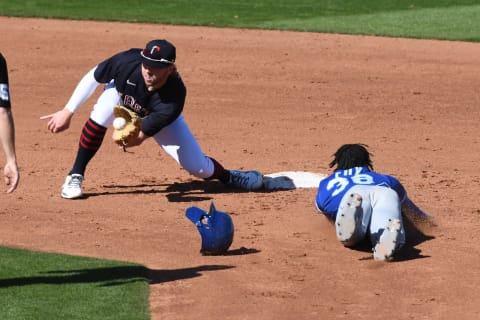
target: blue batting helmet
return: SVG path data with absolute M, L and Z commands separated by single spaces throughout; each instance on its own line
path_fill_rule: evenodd
M 230 215 L 217 210 L 212 202 L 208 213 L 196 207 L 189 207 L 186 211 L 186 217 L 195 224 L 202 238 L 202 246 L 200 252 L 204 255 L 220 255 L 226 253 L 233 240 L 234 230 L 233 222 Z

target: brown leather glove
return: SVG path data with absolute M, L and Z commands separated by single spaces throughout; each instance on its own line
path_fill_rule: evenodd
M 127 147 L 130 140 L 135 138 L 139 135 L 141 128 L 141 120 L 139 116 L 133 111 L 123 106 L 116 105 L 114 108 L 114 114 L 115 118 L 121 118 L 125 119 L 126 125 L 122 128 L 114 128 L 113 138 L 116 143 L 123 147 Z

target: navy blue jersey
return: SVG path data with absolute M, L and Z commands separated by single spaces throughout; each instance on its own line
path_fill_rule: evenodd
M 11 106 L 8 84 L 8 71 L 6 61 L 2 54 L 0 52 L 0 107 L 10 108 Z
M 181 113 L 184 106 L 186 95 L 186 88 L 178 72 L 174 72 L 167 81 L 161 88 L 151 92 L 147 90 L 141 71 L 141 66 L 142 62 L 140 53 L 142 49 L 135 48 L 117 54 L 100 63 L 97 67 L 94 73 L 95 79 L 100 83 L 108 83 L 113 79 L 116 89 L 120 94 L 124 105 L 139 114 L 142 118 L 142 130 L 145 135 L 149 136 L 153 136 L 164 127 L 173 122 Z
M 321 180 L 319 186 L 316 198 L 316 202 L 317 208 L 330 217 L 335 218 L 341 201 L 346 192 L 355 185 L 361 185 L 384 186 L 395 190 L 402 202 L 406 197 L 406 192 L 403 186 L 395 177 L 370 171 L 367 167 L 356 167 L 346 170 L 337 170 L 333 172 L 333 174 Z

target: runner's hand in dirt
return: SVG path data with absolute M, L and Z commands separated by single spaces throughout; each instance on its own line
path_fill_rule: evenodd
M 69 128 L 71 120 L 73 116 L 73 114 L 70 110 L 66 109 L 61 110 L 51 114 L 40 117 L 41 120 L 48 120 L 47 127 L 47 129 L 53 133 L 56 133 L 61 132 Z

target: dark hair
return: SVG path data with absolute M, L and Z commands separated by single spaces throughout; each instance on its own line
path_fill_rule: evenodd
M 373 166 L 370 157 L 371 155 L 368 150 L 367 151 L 368 146 L 364 144 L 344 144 L 335 152 L 333 161 L 329 164 L 330 168 L 334 167 L 336 165 L 336 170 L 343 170 L 348 169 L 359 166 L 366 167 L 373 171 Z

